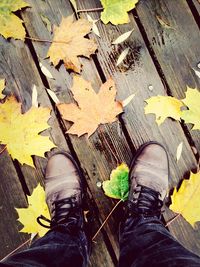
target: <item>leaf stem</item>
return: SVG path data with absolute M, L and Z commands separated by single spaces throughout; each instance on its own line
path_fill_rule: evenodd
M 1 155 L 5 150 L 7 148 L 6 144 L 4 147 L 0 152 Z
M 179 212 L 177 215 L 176 213 L 176 216 L 168 221 L 165 226 L 166 227 L 167 227 L 181 215 Z
M 115 205 L 110 212 L 100 227 L 92 238 L 92 241 L 94 241 L 94 240 L 104 226 L 114 211 L 122 201 L 122 199 L 120 199 Z
M 25 39 L 27 39 L 38 42 L 42 42 L 55 43 L 61 43 L 68 44 L 68 42 L 64 41 L 55 41 L 51 40 L 53 41 L 47 40 L 45 40 L 31 37 L 25 37 Z
M 31 238 L 29 239 L 23 243 L 22 244 L 12 251 L 2 259 L 0 260 L 2 261 L 6 259 L 17 251 L 25 245 L 31 241 Z
M 98 8 L 84 9 L 77 10 L 77 13 L 84 12 L 89 12 L 102 11 L 103 9 L 103 7 L 100 7 Z

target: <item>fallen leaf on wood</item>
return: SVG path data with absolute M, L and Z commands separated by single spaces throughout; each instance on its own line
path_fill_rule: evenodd
M 72 103 L 70 104 L 58 104 L 57 106 L 63 118 L 74 123 L 67 133 L 74 134 L 80 136 L 84 134 L 88 133 L 88 136 L 92 135 L 100 124 L 111 123 L 117 120 L 117 115 L 123 112 L 122 104 L 118 101 L 115 101 L 116 94 L 116 90 L 114 82 L 112 79 L 108 79 L 101 87 L 97 94 L 93 89 L 91 83 L 78 76 L 74 76 L 73 87 L 71 88 L 74 98 L 78 105 Z
M 193 69 L 195 73 L 198 77 L 199 79 L 200 77 L 200 71 L 198 71 L 193 68 Z
M 7 38 L 14 37 L 12 38 L 24 40 L 25 34 L 25 30 L 22 24 L 22 20 L 21 20 L 12 12 L 14 12 L 30 5 L 29 4 L 22 0 L 8 0 L 10 1 L 5 0 L 1 0 L 0 3 L 0 34 Z
M 129 170 L 128 166 L 124 163 L 123 163 L 116 168 L 117 169 L 112 170 L 111 174 L 110 175 L 110 180 L 103 181 L 103 189 L 106 195 L 112 198 L 119 199 L 123 200 L 123 201 L 127 200 L 129 191 L 129 177 L 128 179 Z
M 180 188 L 177 193 L 177 189 L 175 187 L 173 194 L 171 198 L 172 203 L 169 208 L 175 212 L 178 213 L 182 214 L 182 215 L 193 227 L 195 226 L 195 222 L 200 221 L 200 204 L 199 200 L 200 192 L 200 172 L 199 172 L 195 174 L 191 172 L 189 180 L 183 180 L 183 181 Z
M 55 79 L 54 78 L 49 70 L 40 62 L 39 65 L 43 74 L 47 77 L 51 79 Z
M 182 102 L 190 109 L 188 110 L 183 110 L 181 113 L 181 118 L 186 122 L 184 123 L 189 123 L 194 124 L 192 130 L 200 130 L 200 92 L 196 89 L 194 89 L 187 87 L 186 96 L 186 98 L 182 99 Z
M 32 106 L 38 108 L 38 99 L 37 101 L 38 96 L 37 89 L 35 85 L 34 84 L 32 91 Z
M 166 27 L 164 28 L 171 29 L 172 28 L 169 23 L 168 23 L 161 18 L 161 17 L 157 15 L 156 17 L 161 26 Z
M 30 155 L 37 155 L 43 157 L 45 152 L 56 146 L 49 140 L 49 137 L 45 136 L 37 135 L 46 129 L 50 127 L 47 122 L 50 117 L 50 108 L 38 108 L 32 107 L 25 113 L 21 115 L 21 103 L 17 102 L 14 96 L 12 96 L 7 98 L 4 104 L 0 104 L 0 142 L 6 146 L 9 153 L 13 159 L 17 159 L 21 164 L 27 164 L 34 167 L 33 161 Z
M 30 237 L 31 243 L 34 239 L 34 238 L 39 234 L 35 233 L 32 233 L 31 235 L 31 239 Z
M 110 22 L 115 25 L 127 23 L 129 22 L 129 17 L 127 12 L 133 9 L 137 3 L 139 1 L 137 0 L 101 0 L 101 3 L 104 9 L 102 13 L 101 14 L 101 19 L 105 25 L 106 24 L 109 22 Z
M 50 21 L 45 15 L 41 14 L 40 15 L 42 20 L 47 29 L 51 34 L 52 31 L 52 25 Z
M 0 82 L 0 99 L 2 99 L 6 96 L 2 93 L 5 87 L 5 79 L 1 79 Z
M 116 44 L 114 45 L 119 44 L 123 42 L 129 38 L 132 33 L 134 29 L 131 30 L 126 32 L 121 35 L 115 40 L 111 43 L 114 44 Z
M 123 50 L 118 59 L 116 65 L 117 67 L 120 63 L 121 64 L 128 54 L 130 48 L 129 47 L 127 48 L 124 50 Z
M 122 102 L 122 106 L 125 107 L 130 103 L 135 96 L 135 94 L 132 94 L 124 100 Z
M 33 191 L 32 195 L 31 196 L 27 196 L 28 202 L 28 207 L 26 208 L 16 208 L 18 215 L 19 216 L 18 221 L 22 223 L 24 227 L 19 231 L 22 232 L 30 234 L 37 234 L 41 237 L 44 236 L 49 229 L 45 228 L 38 223 L 37 222 L 37 218 L 41 215 L 45 216 L 48 219 L 50 219 L 50 216 L 48 208 L 45 199 L 45 192 L 41 185 L 39 184 Z
M 173 97 L 169 96 L 161 96 L 157 95 L 159 96 L 154 96 L 144 101 L 148 103 L 147 104 L 145 108 L 145 114 L 147 114 L 152 113 L 156 115 L 156 121 L 158 125 L 162 124 L 167 117 L 170 117 L 176 120 L 180 120 L 181 114 L 181 107 L 185 105 L 179 100 Z
M 88 21 L 92 23 L 92 29 L 93 33 L 95 33 L 99 38 L 100 36 L 100 34 L 97 26 L 96 23 L 98 20 L 93 20 L 90 15 L 87 14 L 87 17 Z
M 56 95 L 52 90 L 48 89 L 46 89 L 49 95 L 54 102 L 55 104 L 59 104 L 60 102 Z
M 182 142 L 178 145 L 176 155 L 176 160 L 178 161 L 180 159 L 182 152 L 183 146 L 183 142 Z
M 94 40 L 90 40 L 83 37 L 89 33 L 92 27 L 92 23 L 85 19 L 81 19 L 74 21 L 73 16 L 72 15 L 65 18 L 63 18 L 59 27 L 55 27 L 53 42 L 50 47 L 47 56 L 50 57 L 51 62 L 56 66 L 61 60 L 63 60 L 66 68 L 74 70 L 76 72 L 80 72 L 81 66 L 79 61 L 78 56 L 83 56 L 87 57 L 96 52 L 97 46 Z

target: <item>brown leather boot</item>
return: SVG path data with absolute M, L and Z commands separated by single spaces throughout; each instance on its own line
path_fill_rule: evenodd
M 49 160 L 47 165 L 45 179 L 45 183 L 46 201 L 49 208 L 50 213 L 51 217 L 51 222 L 42 216 L 38 217 L 38 222 L 42 225 L 48 227 L 41 222 L 41 219 L 45 220 L 50 222 L 50 228 L 60 225 L 68 226 L 71 228 L 82 228 L 84 219 L 83 218 L 82 201 L 83 189 L 82 191 L 81 173 L 79 168 L 77 164 L 70 154 L 66 153 L 62 153 L 53 155 Z
M 168 188 L 169 166 L 167 153 L 164 147 L 160 144 L 156 142 L 148 142 L 141 147 L 136 154 L 131 164 L 129 176 L 130 188 L 128 200 L 128 205 L 129 215 L 143 215 L 143 217 L 147 217 L 156 216 L 159 218 L 161 217 L 161 210 Z

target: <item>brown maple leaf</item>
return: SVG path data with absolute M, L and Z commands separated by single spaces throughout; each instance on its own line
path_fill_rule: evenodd
M 83 37 L 89 33 L 92 27 L 92 23 L 85 19 L 81 19 L 74 21 L 73 16 L 72 15 L 65 18 L 63 18 L 59 27 L 55 27 L 54 31 L 54 35 L 53 42 L 51 45 L 47 55 L 55 66 L 58 64 L 61 59 L 63 60 L 66 68 L 74 70 L 76 72 L 80 72 L 81 66 L 78 57 L 82 55 L 88 57 L 96 51 L 97 46 L 94 40 L 90 40 Z
M 106 81 L 101 87 L 97 94 L 93 89 L 91 83 L 78 76 L 74 76 L 73 86 L 71 90 L 78 105 L 72 103 L 68 104 L 58 104 L 57 106 L 64 119 L 75 123 L 72 126 L 68 131 L 68 133 L 73 134 L 80 136 L 88 132 L 88 136 L 92 135 L 100 124 L 111 123 L 117 120 L 116 116 L 122 112 L 123 112 L 123 107 L 121 102 L 115 101 L 116 93 L 116 88 L 114 82 L 111 78 Z

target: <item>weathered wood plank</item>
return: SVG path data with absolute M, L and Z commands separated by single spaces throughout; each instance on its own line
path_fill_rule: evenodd
M 152 0 L 147 2 L 142 0 L 138 5 L 137 10 L 139 18 L 147 34 L 148 39 L 163 72 L 171 93 L 174 96 L 178 98 L 185 98 L 186 85 L 192 88 L 200 88 L 200 79 L 197 77 L 192 68 L 196 69 L 199 62 L 200 55 L 199 46 L 200 33 L 198 27 L 189 7 L 185 0 L 171 1 L 165 1 L 161 0 L 157 1 Z M 189 132 L 192 137 L 196 147 L 200 153 L 200 133 L 197 129 Z M 171 28 L 164 27 L 157 20 L 156 16 L 158 16 L 169 24 Z
M 123 133 L 118 134 L 119 125 L 116 122 L 115 124 L 103 126 L 89 139 L 85 136 L 78 138 L 75 136 L 70 136 L 71 141 L 85 173 L 89 187 L 97 204 L 101 221 L 106 217 L 114 203 L 103 194 L 102 190 L 97 187 L 96 182 L 108 179 L 111 170 L 117 166 L 116 162 L 107 145 L 105 142 L 105 138 L 116 154 L 118 154 L 119 161 L 130 162 L 130 151 Z M 48 31 L 46 30 L 41 31 L 43 23 L 39 15 L 42 12 L 53 22 L 59 23 L 61 14 L 65 16 L 72 13 L 71 7 L 68 1 L 48 1 L 38 6 L 33 0 L 31 3 L 33 8 L 24 12 L 23 16 L 29 35 L 37 38 L 51 40 L 52 37 Z M 55 91 L 60 100 L 66 102 L 72 102 L 71 92 L 67 89 L 70 88 L 72 83 L 72 78 L 62 65 L 57 72 L 52 66 L 51 70 L 55 80 L 49 80 L 50 88 Z M 82 73 L 83 77 L 91 81 L 95 90 L 99 90 L 101 83 L 98 73 L 93 62 L 83 58 L 82 62 L 84 66 Z M 111 218 L 105 228 L 116 254 L 118 253 L 118 246 L 116 228 L 116 218 Z M 48 47 L 47 43 L 32 42 L 39 58 L 45 58 L 47 53 Z M 51 13 L 49 10 L 49 5 L 51 8 Z
M 199 20 L 200 16 L 199 18 L 200 14 L 200 4 L 199 0 L 192 0 L 192 2 L 194 5 L 197 11 L 198 15 L 199 16 L 195 19 L 198 21 L 199 24 Z M 189 3 L 190 3 L 190 2 L 189 1 Z
M 34 84 L 37 86 L 38 95 L 38 99 L 39 103 L 42 103 L 42 106 L 47 106 L 51 107 L 51 105 L 45 89 L 42 84 L 41 79 L 38 73 L 28 47 L 24 45 L 22 41 L 16 41 L 12 40 L 9 42 L 1 38 L 0 40 L 1 44 L 0 53 L 0 73 L 2 73 L 6 79 L 7 83 L 7 94 L 14 93 L 18 99 L 22 104 L 22 111 L 24 112 L 28 110 L 31 106 L 32 100 L 32 88 Z M 31 193 L 33 189 L 38 183 L 38 182 L 43 183 L 43 179 L 44 167 L 46 163 L 46 159 L 35 157 L 35 161 L 38 163 L 36 170 L 26 165 L 20 166 L 30 192 Z M 49 122 L 50 126 L 52 126 L 52 131 L 48 130 L 45 132 L 49 132 L 51 137 L 56 145 L 58 145 L 60 149 L 68 149 L 67 147 L 65 138 L 63 136 L 55 115 L 52 111 L 52 116 Z
M 196 161 L 192 151 L 183 131 L 179 123 L 168 118 L 159 128 L 156 124 L 153 115 L 144 115 L 145 98 L 146 99 L 154 95 L 166 95 L 167 93 L 163 85 L 149 54 L 140 32 L 132 16 L 130 16 L 131 21 L 128 25 L 113 26 L 109 24 L 105 25 L 99 22 L 98 25 L 100 32 L 101 38 L 95 37 L 99 46 L 97 56 L 100 65 L 106 77 L 110 76 L 114 77 L 117 85 L 119 97 L 123 99 L 128 95 L 136 92 L 136 95 L 132 102 L 126 108 L 126 112 L 122 117 L 125 123 L 126 128 L 129 134 L 135 148 L 137 148 L 146 141 L 153 140 L 161 142 L 167 149 L 169 154 L 171 175 L 170 184 L 170 188 L 177 185 L 182 178 L 184 174 L 196 166 Z M 185 228 L 186 223 L 182 217 L 169 227 L 171 232 L 187 247 L 199 254 L 200 243 L 198 238 L 199 234 L 190 227 Z M 111 45 L 112 41 L 121 34 L 134 28 L 134 31 L 128 40 L 122 44 L 115 46 Z M 92 0 L 90 1 L 78 1 L 79 8 L 83 9 L 99 7 L 99 1 Z M 118 67 L 116 65 L 117 58 L 126 47 L 130 47 L 131 50 L 125 61 Z M 184 149 L 180 161 L 176 164 L 176 149 L 180 142 L 184 142 Z M 99 13 L 93 12 L 89 14 L 95 19 L 99 19 Z M 170 217 L 168 213 L 164 214 L 166 221 Z M 149 85 L 153 87 L 153 91 L 149 91 Z M 190 240 L 188 243 L 188 236 L 190 236 Z
M 30 52 L 27 46 L 20 41 L 12 41 L 11 43 L 7 42 L 2 39 L 1 42 L 0 65 L 0 70 L 4 75 L 7 81 L 7 86 L 11 92 L 15 94 L 22 103 L 23 111 L 25 111 L 29 109 L 31 105 L 32 88 L 33 84 L 37 84 L 38 95 L 38 99 L 42 106 L 47 106 L 51 107 L 51 104 L 47 95 L 45 88 L 44 88 L 36 67 Z M 43 177 L 47 159 L 45 159 L 38 157 L 34 157 L 36 169 L 30 167 L 25 165 L 24 166 L 20 166 L 30 193 L 38 182 L 43 183 Z M 54 112 L 52 112 L 52 117 L 49 123 L 53 129 L 49 132 L 52 140 L 58 145 L 58 149 L 61 150 L 69 151 L 66 141 L 64 137 L 60 128 Z M 95 246 L 93 254 L 91 258 L 91 267 L 96 262 L 102 266 L 102 258 L 112 266 L 112 260 L 107 250 L 106 246 L 103 245 L 103 236 L 100 234 L 98 242 Z M 100 256 L 104 254 L 104 258 Z M 51 151 L 47 154 L 50 155 Z M 98 223 L 96 227 L 99 227 Z
M 15 207 L 20 208 L 25 207 L 27 204 L 25 196 L 20 182 L 16 171 L 12 161 L 6 150 L 0 155 L 0 219 L 0 233 L 1 237 L 0 242 L 0 260 L 27 240 L 29 239 L 28 235 L 20 233 L 18 231 L 22 228 L 21 224 L 16 221 L 18 217 Z

